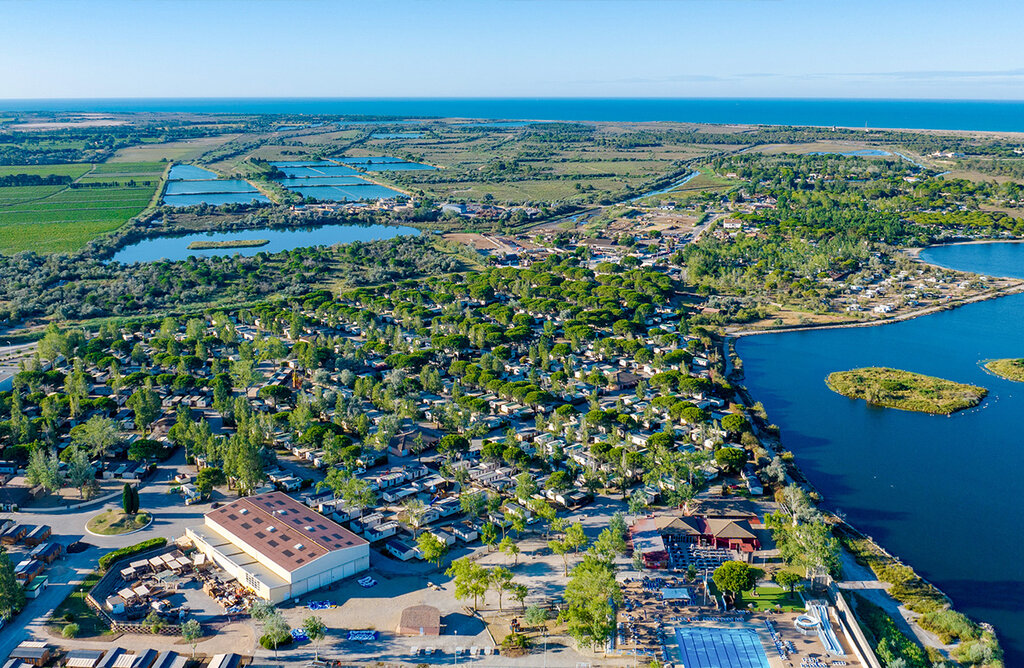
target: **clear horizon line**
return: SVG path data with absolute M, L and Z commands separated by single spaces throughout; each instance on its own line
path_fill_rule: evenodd
M 657 101 L 826 101 L 849 102 L 975 102 L 998 103 L 1024 103 L 1024 98 L 965 98 L 919 97 L 902 98 L 896 97 L 841 97 L 837 96 L 813 97 L 739 96 L 508 96 L 305 96 L 301 95 L 279 96 L 246 96 L 110 96 L 88 97 L 0 97 L 0 104 L 7 102 L 101 101 L 174 100 L 266 100 L 381 101 L 422 101 L 515 100 L 584 101 L 627 101 L 634 100 Z

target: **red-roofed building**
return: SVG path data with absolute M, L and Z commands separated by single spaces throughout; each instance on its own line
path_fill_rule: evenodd
M 275 603 L 299 596 L 369 568 L 369 544 L 365 540 L 281 492 L 273 492 L 240 499 L 205 514 L 205 524 L 187 529 L 186 534 L 200 550 L 241 583 L 261 597 Z

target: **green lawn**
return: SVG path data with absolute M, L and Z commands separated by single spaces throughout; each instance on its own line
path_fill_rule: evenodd
M 764 586 L 756 588 L 756 596 L 751 592 L 744 592 L 737 605 L 737 609 L 747 609 L 749 605 L 753 604 L 753 610 L 762 611 L 773 609 L 778 605 L 785 611 L 789 612 L 800 611 L 804 609 L 804 605 L 798 593 L 791 594 L 786 590 L 780 588 Z
M 91 573 L 53 612 L 48 623 L 49 627 L 58 633 L 68 624 L 73 622 L 79 625 L 79 632 L 77 637 L 82 638 L 99 636 L 110 632 L 109 628 L 86 601 L 86 594 L 99 580 L 101 576 L 97 573 Z M 71 619 L 65 621 L 65 616 L 71 614 Z
M 118 509 L 110 509 L 99 514 L 88 521 L 87 528 L 92 532 L 103 535 L 118 535 L 130 532 L 147 526 L 151 519 L 149 513 L 127 514 Z
M 116 229 L 149 206 L 161 182 L 165 164 L 155 162 L 88 165 L 11 166 L 0 168 L 0 174 L 9 173 L 65 174 L 75 177 L 80 184 L 102 183 L 106 186 L 75 188 L 56 186 L 0 187 L 0 253 L 13 253 L 29 250 L 41 253 L 75 251 L 93 238 Z

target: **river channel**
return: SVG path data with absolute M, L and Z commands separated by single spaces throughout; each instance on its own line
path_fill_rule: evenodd
M 1006 651 L 1006 666 L 1024 666 L 1024 504 L 1020 502 L 1024 385 L 1001 379 L 983 370 L 982 360 L 1024 356 L 1024 294 L 1015 294 L 884 326 L 780 333 L 741 337 L 736 346 L 744 365 L 745 383 L 754 399 L 762 402 L 772 423 L 780 427 L 784 446 L 795 453 L 800 468 L 825 496 L 827 506 L 843 513 L 852 524 L 873 537 L 950 595 L 959 609 L 977 619 L 994 624 Z M 823 381 L 830 372 L 865 366 L 889 366 L 986 387 L 990 393 L 980 406 L 948 417 L 871 407 L 831 392 Z M 930 248 L 921 253 L 922 260 L 947 267 L 990 275 L 1024 278 L 1024 244 L 970 244 Z

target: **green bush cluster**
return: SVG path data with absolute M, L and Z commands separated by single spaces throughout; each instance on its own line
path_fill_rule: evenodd
M 899 630 L 894 621 L 883 609 L 857 594 L 853 594 L 857 616 L 870 642 L 874 647 L 876 654 L 883 665 L 894 665 L 901 659 L 907 668 L 929 668 L 930 663 L 924 650 Z
M 949 609 L 930 612 L 923 615 L 919 621 L 921 627 L 936 634 L 944 644 L 949 644 L 955 641 L 965 641 L 976 640 L 980 638 L 980 627 L 960 612 Z
M 292 643 L 293 639 L 290 632 L 285 632 L 278 637 L 276 649 L 280 649 Z M 260 637 L 259 643 L 264 649 L 271 650 L 275 650 L 275 647 L 273 639 L 270 634 L 266 634 Z
M 124 558 L 134 556 L 143 552 L 165 546 L 167 543 L 167 539 L 163 537 L 160 537 L 151 539 L 129 546 L 112 551 L 102 556 L 99 561 L 100 570 L 106 571 L 115 562 Z

